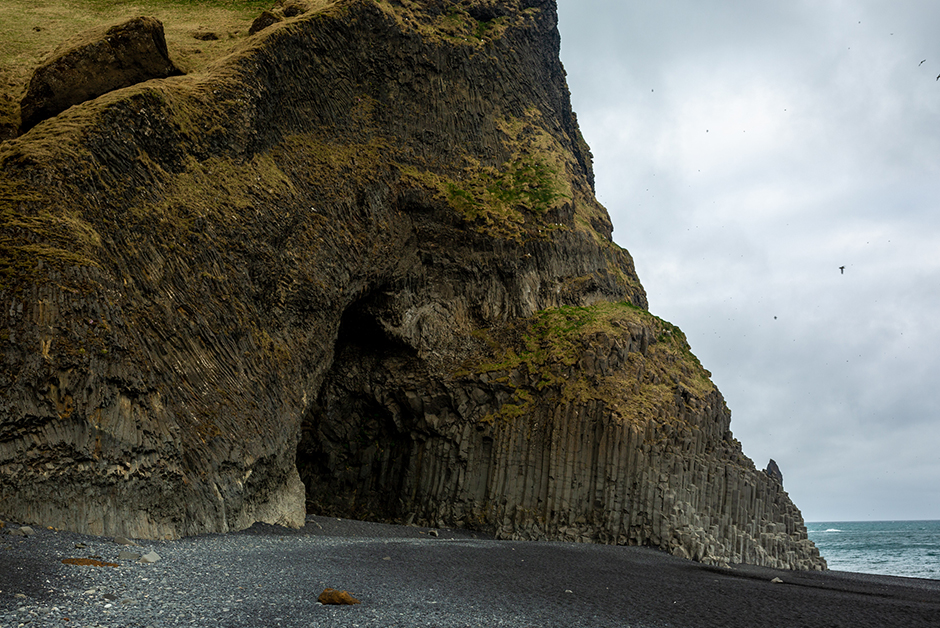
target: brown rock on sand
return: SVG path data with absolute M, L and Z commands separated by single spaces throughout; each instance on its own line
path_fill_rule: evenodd
M 99 560 L 86 558 L 67 558 L 60 561 L 64 564 L 101 567 L 105 566 L 114 567 L 119 567 L 119 565 L 115 563 L 105 562 Z
M 361 602 L 357 599 L 353 597 L 346 591 L 341 591 L 330 588 L 327 588 L 319 595 L 318 600 L 321 604 L 342 605 L 347 605 L 360 604 Z

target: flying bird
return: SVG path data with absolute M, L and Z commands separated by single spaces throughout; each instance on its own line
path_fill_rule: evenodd
M 919 67 L 927 60 L 925 59 L 921 61 L 918 66 Z
M 845 266 L 841 266 L 839 267 L 840 271 L 840 274 L 844 274 L 844 272 Z

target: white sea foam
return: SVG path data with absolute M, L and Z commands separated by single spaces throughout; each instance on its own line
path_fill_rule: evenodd
M 863 522 L 823 522 L 806 526 L 809 536 L 833 570 L 940 580 L 940 521 L 867 521 Z

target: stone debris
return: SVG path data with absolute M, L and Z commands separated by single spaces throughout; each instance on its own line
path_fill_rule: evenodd
M 310 8 L 307 2 L 300 0 L 289 0 L 286 2 L 279 2 L 270 10 L 264 10 L 260 16 L 255 19 L 249 29 L 249 35 L 253 35 L 285 19 L 297 16 L 307 12 Z
M 249 29 L 249 35 L 253 35 L 283 20 L 283 18 L 268 10 L 264 10 L 253 22 Z
M 783 583 L 783 580 L 778 577 L 776 577 L 771 580 L 772 583 Z
M 114 537 L 114 541 L 116 544 L 128 546 L 137 546 L 139 544 L 130 539 L 120 536 Z
M 90 566 L 101 567 L 105 566 L 114 567 L 119 567 L 118 563 L 112 563 L 90 558 L 67 558 L 60 561 L 64 564 L 83 566 Z
M 318 602 L 325 605 L 347 605 L 360 604 L 361 602 L 346 591 L 341 591 L 330 588 L 326 588 L 318 597 Z
M 220 39 L 219 35 L 213 31 L 200 29 L 193 32 L 192 35 L 193 38 L 202 41 L 216 41 Z
M 118 555 L 118 560 L 137 560 L 141 559 L 141 554 L 133 552 L 127 551 L 121 551 Z
M 14 536 L 20 536 L 25 537 L 34 535 L 35 531 L 31 527 L 27 526 L 20 526 L 22 527 L 11 529 L 8 533 L 9 535 Z
M 154 563 L 160 560 L 161 558 L 156 552 L 151 551 L 145 554 L 139 558 L 140 562 L 149 564 Z

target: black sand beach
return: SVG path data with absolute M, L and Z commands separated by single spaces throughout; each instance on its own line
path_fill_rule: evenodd
M 715 568 L 675 558 L 653 549 L 580 544 L 497 541 L 463 530 L 431 530 L 311 516 L 301 531 L 261 525 L 239 533 L 198 537 L 166 542 L 142 542 L 138 549 L 118 545 L 111 539 L 37 529 L 33 537 L 0 536 L 0 626 L 225 626 L 229 627 L 310 626 L 495 626 L 773 627 L 822 626 L 829 627 L 940 626 L 940 581 L 832 572 L 788 572 L 744 566 Z M 348 607 L 321 606 L 315 599 L 326 586 L 349 591 L 363 603 Z M 120 564 L 119 568 L 64 565 L 61 559 L 93 557 Z M 161 560 L 151 565 L 118 558 L 119 551 L 157 552 Z

